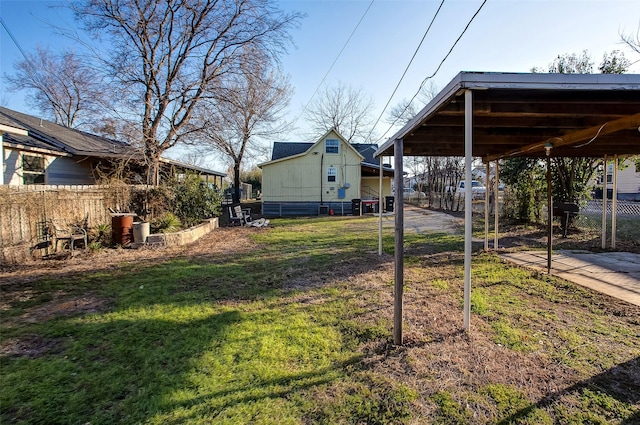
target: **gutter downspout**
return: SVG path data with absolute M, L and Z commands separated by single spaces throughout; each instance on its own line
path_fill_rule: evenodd
M 320 205 L 323 205 L 323 171 L 324 167 L 323 163 L 324 153 L 322 153 L 321 158 L 320 186 Z

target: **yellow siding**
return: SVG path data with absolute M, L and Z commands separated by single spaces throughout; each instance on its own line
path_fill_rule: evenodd
M 336 133 L 332 132 L 324 138 L 320 140 L 303 155 L 263 165 L 262 199 L 266 202 L 317 202 L 321 200 L 325 202 L 338 200 L 338 189 L 345 188 L 345 201 L 360 197 L 360 166 L 361 158 L 357 152 L 340 137 Z M 325 142 L 327 138 L 340 140 L 340 148 L 338 154 L 325 153 Z M 336 182 L 327 182 L 327 167 L 336 167 Z M 345 187 L 348 183 L 349 187 Z
M 379 177 L 362 177 L 361 189 L 362 195 L 362 199 L 372 199 L 378 197 L 379 187 Z M 385 196 L 392 196 L 391 187 L 391 178 L 387 177 L 383 177 L 382 188 L 382 193 L 379 199 L 384 199 Z

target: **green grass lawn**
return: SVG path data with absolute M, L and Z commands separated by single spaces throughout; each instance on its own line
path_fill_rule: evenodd
M 199 256 L 189 251 L 159 261 L 139 261 L 71 276 L 42 273 L 17 285 L 0 276 L 2 302 L 0 346 L 0 423 L 85 424 L 141 423 L 158 424 L 234 424 L 575 423 L 640 423 L 640 310 L 548 277 L 505 264 L 492 254 L 475 255 L 472 334 L 462 333 L 462 236 L 440 235 L 406 235 L 405 346 L 392 346 L 393 231 L 385 231 L 383 258 L 377 255 L 377 222 L 373 218 L 337 218 L 273 220 L 270 229 L 220 229 L 197 243 L 201 248 L 222 238 L 249 239 L 250 248 Z

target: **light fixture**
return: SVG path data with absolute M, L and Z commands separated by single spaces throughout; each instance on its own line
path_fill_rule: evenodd
M 546 156 L 550 156 L 551 149 L 553 148 L 553 144 L 551 142 L 547 142 L 544 146 L 545 151 L 546 155 Z

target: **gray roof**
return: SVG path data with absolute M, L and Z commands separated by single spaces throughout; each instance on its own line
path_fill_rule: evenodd
M 128 143 L 95 135 L 87 132 L 62 126 L 52 122 L 2 107 L 0 107 L 0 124 L 27 130 L 27 136 L 13 134 L 7 132 L 3 134 L 3 141 L 7 143 L 31 148 L 44 149 L 64 155 L 71 155 L 107 158 L 120 158 L 137 154 L 136 149 Z M 226 173 L 194 166 L 178 161 L 161 157 L 161 161 L 185 169 L 193 170 L 206 174 L 224 177 Z
M 379 165 L 379 161 L 375 158 L 374 159 L 374 154 L 378 148 L 378 146 L 374 144 L 351 144 L 364 158 L 364 163 L 370 164 L 375 166 Z
M 285 158 L 303 153 L 312 147 L 315 143 L 284 142 L 275 142 L 274 145 L 271 159 L 272 161 Z M 355 143 L 350 145 L 365 158 L 363 162 L 373 166 L 377 166 L 379 162 L 373 155 L 379 146 L 372 144 L 359 144 Z
M 285 158 L 303 153 L 305 152 L 315 144 L 311 143 L 299 143 L 279 142 L 275 142 L 273 148 L 272 155 L 271 159 L 272 161 Z
M 127 143 L 102 137 L 75 129 L 65 127 L 43 119 L 25 114 L 2 107 L 0 107 L 0 119 L 9 125 L 27 130 L 29 136 L 15 136 L 7 133 L 4 137 L 5 141 L 31 147 L 51 150 L 67 154 L 108 157 L 130 153 L 133 148 Z

